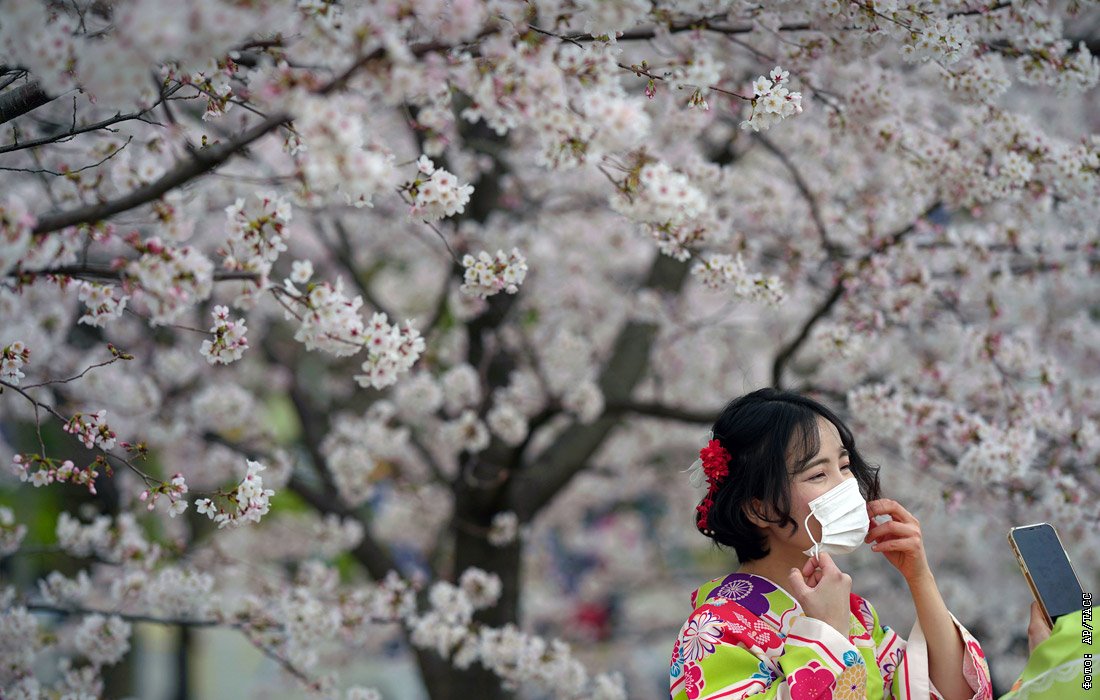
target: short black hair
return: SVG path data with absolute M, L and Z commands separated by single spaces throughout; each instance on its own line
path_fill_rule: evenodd
M 880 497 L 879 468 L 865 462 L 857 450 L 852 433 L 839 417 L 821 403 L 797 393 L 771 388 L 763 388 L 733 400 L 725 407 L 713 426 L 713 435 L 730 454 L 729 473 L 720 482 L 707 518 L 708 535 L 718 544 L 734 548 L 741 563 L 762 558 L 768 554 L 767 539 L 763 531 L 749 519 L 750 513 L 782 527 L 793 526 L 796 533 L 799 525 L 790 516 L 790 474 L 802 470 L 821 448 L 817 420 L 820 415 L 837 428 L 843 445 L 848 451 L 850 466 L 864 498 L 869 501 Z M 766 512 L 753 511 L 753 503 L 757 498 Z

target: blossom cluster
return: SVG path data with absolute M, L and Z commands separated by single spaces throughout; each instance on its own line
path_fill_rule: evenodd
M 22 341 L 16 341 L 4 347 L 0 354 L 0 380 L 4 381 L 17 386 L 25 376 L 21 369 L 29 362 L 30 351 Z
M 622 679 L 618 674 L 603 674 L 591 679 L 585 668 L 574 658 L 568 645 L 558 639 L 548 642 L 540 637 L 526 633 L 509 624 L 502 628 L 485 627 L 473 622 L 474 612 L 497 604 L 503 585 L 496 575 L 471 567 L 463 572 L 456 585 L 445 581 L 436 582 L 428 591 L 429 610 L 415 613 L 407 603 L 397 605 L 410 631 L 410 640 L 418 647 L 433 649 L 459 668 L 467 668 L 477 661 L 498 675 L 510 687 L 531 687 L 550 692 L 554 697 L 566 699 L 593 697 L 609 700 L 622 700 L 626 697 Z M 387 599 L 397 601 L 408 599 L 401 587 L 395 588 L 391 583 L 383 586 L 397 594 Z
M 130 636 L 132 629 L 131 625 L 116 615 L 108 616 L 93 614 L 85 617 L 76 631 L 74 641 L 77 650 L 95 666 L 112 665 L 119 662 L 130 649 Z
M 368 105 L 346 95 L 329 99 L 304 99 L 301 103 L 295 123 L 301 144 L 295 149 L 309 193 L 323 195 L 322 201 L 327 201 L 329 193 L 340 193 L 344 202 L 357 207 L 372 207 L 374 196 L 398 185 L 397 174 L 393 164 L 394 156 L 385 146 L 372 138 L 372 130 L 364 117 L 371 112 Z
M 789 72 L 777 66 L 766 76 L 759 76 L 752 84 L 753 96 L 751 100 L 751 110 L 749 118 L 741 122 L 741 128 L 759 132 L 768 129 L 784 119 L 791 117 L 802 112 L 802 96 L 800 92 L 789 92 Z
M 86 311 L 77 322 L 96 327 L 104 327 L 107 322 L 121 317 L 126 307 L 129 295 L 121 294 L 116 299 L 117 287 L 110 285 L 104 285 L 88 282 L 81 282 L 77 299 L 86 305 Z
M 204 340 L 200 348 L 200 353 L 211 364 L 229 364 L 241 358 L 245 350 L 249 347 L 246 335 L 247 329 L 244 319 L 238 319 L 234 321 L 229 319 L 229 309 L 225 306 L 217 305 L 212 313 L 214 324 L 209 330 L 214 335 L 213 339 Z
M 641 166 L 637 173 L 636 189 L 632 192 L 621 192 L 611 203 L 615 209 L 633 220 L 644 223 L 678 225 L 702 214 L 708 204 L 706 197 L 700 189 L 694 185 L 686 175 L 673 169 L 665 162 L 651 162 Z
M 264 488 L 263 477 L 259 474 L 267 468 L 261 463 L 247 459 L 247 473 L 238 486 L 236 492 L 228 495 L 227 499 L 236 505 L 233 513 L 219 507 L 210 499 L 205 498 L 196 500 L 196 510 L 199 514 L 206 515 L 217 524 L 220 529 L 230 525 L 236 527 L 248 522 L 257 523 L 267 514 L 270 508 L 270 498 L 275 494 L 274 490 Z
M 35 454 L 15 454 L 12 459 L 12 472 L 23 482 L 29 482 L 36 487 L 41 487 L 55 482 L 85 485 L 91 494 L 96 494 L 95 480 L 100 475 L 96 467 L 102 463 L 98 460 L 84 468 L 77 467 L 72 460 L 58 460 Z
M 321 449 L 341 499 L 350 506 L 358 506 L 373 496 L 385 463 L 400 463 L 410 448 L 408 428 L 390 428 L 386 416 L 375 410 L 362 417 L 342 414 L 335 417 L 331 429 L 321 442 Z
M 335 286 L 328 283 L 310 284 L 308 294 L 300 293 L 290 278 L 283 282 L 289 298 L 294 304 L 305 308 L 300 316 L 290 305 L 285 308 L 287 318 L 297 318 L 301 323 L 294 337 L 309 349 L 320 349 L 338 356 L 349 356 L 366 349 L 367 357 L 361 364 L 362 373 L 354 376 L 359 386 L 384 388 L 395 383 L 398 377 L 413 366 L 427 345 L 410 320 L 403 327 L 390 323 L 385 313 L 375 313 L 368 324 L 364 323 L 359 311 L 363 302 L 359 295 L 349 300 L 344 294 L 342 280 L 338 278 Z
M 385 313 L 376 313 L 365 327 L 362 341 L 368 357 L 361 365 L 362 374 L 358 374 L 353 377 L 360 386 L 381 389 L 394 384 L 400 375 L 410 370 L 426 347 L 425 341 L 411 321 L 406 321 L 404 327 L 389 323 Z
M 503 290 L 510 294 L 516 294 L 520 285 L 525 281 L 528 268 L 526 258 L 515 247 L 508 255 L 499 249 L 494 257 L 486 251 L 481 251 L 476 258 L 468 254 L 463 257 L 462 264 L 465 269 L 464 282 L 461 289 L 464 293 L 482 298 L 494 295 Z
M 1034 50 L 1028 51 L 1017 60 L 1022 81 L 1037 85 L 1048 85 L 1054 87 L 1058 94 L 1065 95 L 1075 91 L 1083 91 L 1095 87 L 1100 79 L 1100 64 L 1084 42 L 1079 43 L 1075 51 L 1071 51 L 1071 43 L 1067 41 L 1057 41 L 1042 51 Z
M 63 427 L 64 431 L 74 435 L 89 449 L 96 447 L 105 451 L 111 450 L 116 444 L 116 434 L 106 422 L 106 410 L 102 409 L 93 414 L 75 413 Z
M 417 162 L 418 176 L 404 187 L 413 199 L 413 205 L 410 211 L 410 217 L 430 222 L 463 212 L 474 190 L 470 184 L 460 184 L 458 178 L 450 172 L 435 166 L 434 162 L 425 155 L 421 155 Z
M 58 544 L 63 551 L 75 557 L 86 557 L 93 556 L 111 563 L 139 562 L 151 567 L 160 560 L 162 553 L 160 546 L 148 539 L 142 527 L 132 512 L 123 512 L 114 519 L 105 515 L 96 516 L 91 523 L 84 524 L 66 512 L 62 512 L 57 519 L 56 532 Z
M 308 350 L 318 349 L 340 357 L 353 355 L 361 350 L 364 325 L 359 310 L 363 304 L 361 297 L 357 296 L 350 299 L 345 295 L 342 277 L 337 279 L 335 284 L 324 282 L 309 285 L 308 293 L 301 293 L 288 278 L 284 284 L 294 305 L 305 308 L 299 315 L 292 306 L 286 309 L 286 318 L 299 320 L 300 324 L 295 334 L 295 340 L 303 343 Z
M 127 275 L 142 292 L 141 297 L 148 306 L 152 314 L 151 323 L 155 325 L 172 323 L 191 306 L 208 298 L 212 291 L 214 265 L 200 250 L 189 246 L 173 248 L 162 245 L 159 240 L 152 238 L 142 244 L 143 254 L 139 259 L 129 263 L 126 269 Z
M 708 288 L 716 290 L 729 289 L 739 298 L 773 304 L 780 304 L 785 296 L 782 283 L 778 277 L 749 272 L 741 254 L 735 256 L 724 254 L 711 254 L 697 262 L 692 268 L 692 274 L 699 278 Z
M 185 82 L 195 87 L 206 99 L 206 108 L 201 118 L 206 121 L 220 117 L 232 109 L 235 102 L 230 98 L 234 97 L 232 79 L 237 72 L 239 66 L 231 59 L 220 61 L 209 59 L 201 69 L 193 72 L 184 78 Z
M 226 259 L 223 264 L 228 269 L 253 270 L 266 276 L 281 252 L 287 249 L 285 239 L 292 216 L 291 206 L 287 199 L 270 192 L 256 193 L 254 198 L 239 198 L 225 210 L 227 218 L 227 234 L 225 248 Z
M 949 65 L 957 62 L 970 51 L 972 43 L 965 22 L 958 18 L 935 17 L 929 16 L 922 18 L 915 12 L 912 28 L 901 47 L 901 54 L 904 60 L 911 62 L 935 61 L 944 64 Z
M 0 557 L 10 554 L 18 550 L 21 543 L 27 532 L 27 527 L 16 522 L 14 514 L 10 508 L 0 506 Z
M 517 537 L 519 528 L 519 522 L 518 517 L 514 512 L 508 511 L 498 513 L 493 517 L 487 537 L 491 545 L 499 547 L 503 547 L 515 541 Z
M 139 495 L 139 500 L 145 504 L 148 511 L 154 510 L 157 502 L 162 495 L 167 496 L 169 501 L 168 514 L 173 518 L 185 511 L 189 503 L 182 497 L 190 490 L 182 474 L 176 473 L 169 481 L 150 489 L 143 490 Z
M 0 203 L 0 275 L 4 275 L 17 266 L 26 253 L 31 241 L 31 233 L 36 221 L 35 217 L 30 213 L 19 199 L 14 197 L 9 197 L 4 201 Z
M 44 630 L 40 630 L 35 617 L 23 606 L 13 604 L 14 592 L 9 588 L 0 589 L 0 650 L 0 659 L 4 662 L 0 670 L 0 682 L 14 693 L 19 685 L 27 685 L 37 689 L 38 682 L 33 675 L 33 667 L 37 656 L 46 645 L 47 637 Z M 27 693 L 27 697 L 36 697 L 37 693 Z

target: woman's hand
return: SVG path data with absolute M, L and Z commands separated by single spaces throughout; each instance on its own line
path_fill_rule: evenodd
M 852 578 L 838 568 L 828 553 L 821 552 L 817 557 L 808 559 L 802 570 L 792 568 L 788 575 L 788 582 L 791 590 L 800 603 L 807 616 L 820 620 L 831 626 L 847 638 L 850 627 L 850 599 Z
M 1050 637 L 1052 629 L 1048 624 L 1037 602 L 1032 602 L 1030 612 L 1030 617 L 1027 631 L 1029 651 L 1029 656 L 1037 646 Z
M 880 499 L 868 503 L 868 512 L 873 521 L 864 542 L 870 542 L 874 551 L 881 552 L 893 566 L 895 566 L 910 585 L 923 578 L 932 576 L 923 545 L 923 540 L 919 522 L 916 518 L 897 502 L 890 499 Z M 874 524 L 873 517 L 889 514 L 892 520 L 879 524 Z

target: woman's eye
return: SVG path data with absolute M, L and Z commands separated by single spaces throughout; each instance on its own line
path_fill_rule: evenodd
M 810 480 L 817 480 L 820 478 L 826 477 L 824 473 L 820 473 L 814 475 L 810 477 Z
M 851 470 L 851 465 L 849 464 L 844 464 L 846 465 L 842 465 L 841 470 L 846 469 Z

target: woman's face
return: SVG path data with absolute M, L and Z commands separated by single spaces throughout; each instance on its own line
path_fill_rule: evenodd
M 791 455 L 788 462 L 791 504 L 790 515 L 799 524 L 796 532 L 789 526 L 783 528 L 773 524 L 768 527 L 771 547 L 787 548 L 801 552 L 811 548 L 813 544 L 804 524 L 810 512 L 809 503 L 813 500 L 840 484 L 845 480 L 855 478 L 849 466 L 849 457 L 836 426 L 820 415 L 817 419 L 817 428 L 819 436 L 819 450 L 799 471 L 794 472 L 796 455 Z M 821 527 L 816 518 L 811 517 L 809 525 L 817 541 L 821 540 Z

